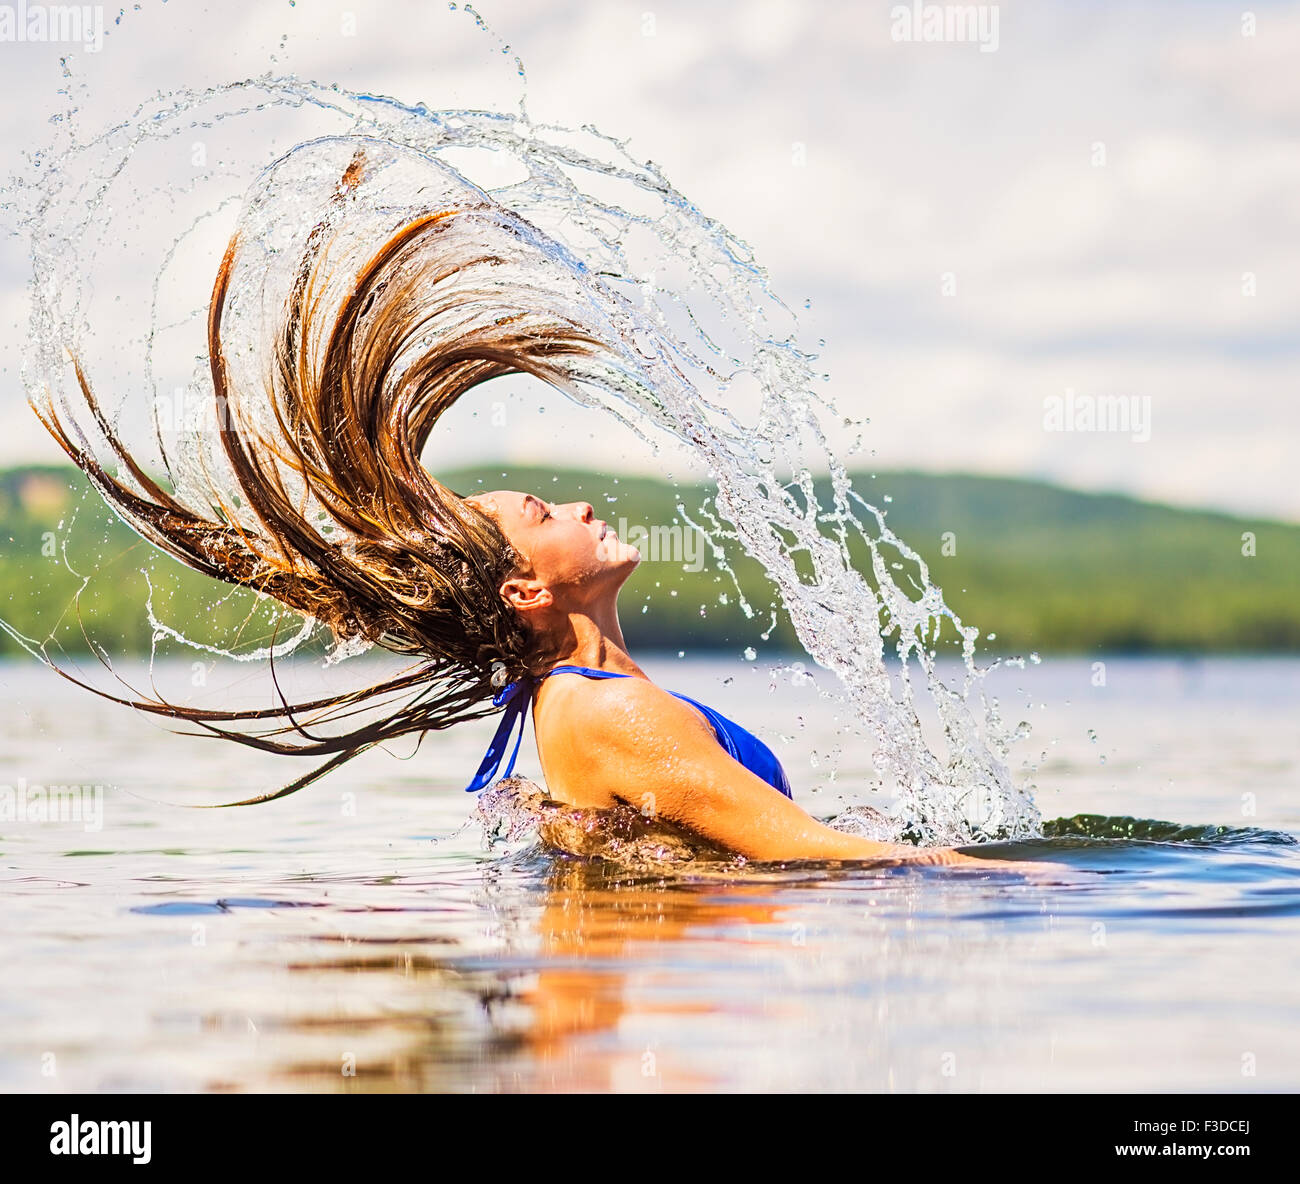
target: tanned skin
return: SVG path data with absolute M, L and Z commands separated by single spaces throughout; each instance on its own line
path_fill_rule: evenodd
M 534 634 L 560 655 L 553 665 L 580 665 L 632 676 L 618 679 L 590 679 L 577 674 L 555 674 L 542 682 L 535 697 L 533 716 L 543 773 L 550 796 L 575 807 L 600 809 L 625 804 L 720 848 L 758 861 L 849 860 L 888 864 L 966 865 L 1042 871 L 1047 865 L 978 858 L 947 848 L 923 848 L 870 840 L 838 832 L 820 822 L 726 753 L 702 713 L 655 684 L 629 655 L 618 618 L 617 594 L 641 558 L 637 549 L 619 540 L 587 502 L 550 503 L 532 494 L 504 490 L 474 495 L 469 499 L 493 516 L 525 563 L 501 586 L 501 595 L 524 617 Z

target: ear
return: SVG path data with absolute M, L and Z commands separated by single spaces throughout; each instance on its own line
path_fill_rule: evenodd
M 527 613 L 552 605 L 554 599 L 550 590 L 538 580 L 523 578 L 512 578 L 502 584 L 500 590 L 502 596 L 515 610 Z

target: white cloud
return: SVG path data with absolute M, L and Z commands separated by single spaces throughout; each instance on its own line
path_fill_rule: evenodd
M 1299 388 L 1300 160 L 1293 148 L 1300 98 L 1293 76 L 1300 47 L 1300 5 L 1261 6 L 1256 38 L 1241 37 L 1241 6 L 1001 4 L 999 49 L 891 42 L 888 3 L 554 3 L 484 0 L 477 6 L 510 54 L 479 34 L 464 13 L 397 0 L 355 4 L 357 35 L 342 36 L 342 6 L 300 0 L 296 7 L 231 3 L 207 14 L 179 3 L 127 13 L 97 60 L 77 59 L 91 89 L 76 97 L 90 123 L 115 118 L 160 86 L 214 82 L 278 66 L 439 106 L 511 104 L 519 95 L 512 54 L 523 57 L 533 118 L 572 124 L 591 122 L 660 164 L 683 193 L 749 241 L 792 307 L 811 297 L 810 339 L 826 338 L 824 357 L 839 402 L 873 420 L 867 437 L 880 465 L 1018 472 L 1182 502 L 1300 518 L 1300 502 L 1283 442 L 1300 439 L 1294 393 Z M 1151 443 L 1043 438 L 1040 400 L 1070 385 L 1081 392 L 1150 394 L 1156 414 Z M 0 111 L 0 135 L 10 162 L 43 139 L 56 99 L 58 47 L 0 45 L 12 91 L 25 99 Z M 574 463 L 618 456 L 647 467 L 609 428 L 559 408 L 550 423 Z M 508 442 L 467 422 L 446 445 L 447 463 L 498 454 L 546 461 L 546 433 L 522 430 Z M 3 382 L 16 393 L 14 299 L 24 277 L 15 251 L 0 256 Z M 30 423 L 5 433 L 0 461 L 53 456 Z M 940 295 L 942 273 L 956 274 L 956 295 Z M 1256 295 L 1243 295 L 1244 274 L 1255 276 Z

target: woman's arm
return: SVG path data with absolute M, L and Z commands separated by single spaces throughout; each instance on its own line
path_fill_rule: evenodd
M 716 846 L 761 861 L 801 859 L 1016 866 L 1005 861 L 978 859 L 955 851 L 879 842 L 839 832 L 821 823 L 727 754 L 698 710 L 642 678 L 604 680 L 592 688 L 592 714 L 580 724 L 582 776 L 588 784 L 604 788 L 612 798 L 699 836 Z

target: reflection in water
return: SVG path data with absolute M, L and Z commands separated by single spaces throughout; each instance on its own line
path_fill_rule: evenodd
M 881 1013 L 897 980 L 926 975 L 924 964 L 935 957 L 934 935 L 913 929 L 913 918 L 929 911 L 947 912 L 949 899 L 1031 893 L 1019 906 L 1033 914 L 1043 890 L 1009 877 L 915 869 L 809 867 L 711 875 L 630 870 L 604 860 L 552 855 L 536 849 L 485 870 L 478 906 L 493 919 L 494 954 L 467 955 L 454 939 L 433 935 L 369 941 L 333 936 L 324 941 L 348 950 L 290 963 L 290 970 L 310 976 L 315 986 L 345 976 L 335 989 L 355 1004 L 359 976 L 374 978 L 365 995 L 380 1001 L 371 1015 L 349 1010 L 292 1021 L 297 1034 L 332 1033 L 355 1049 L 355 1075 L 343 1074 L 335 1047 L 320 1061 L 299 1062 L 276 1075 L 294 1088 L 361 1090 L 697 1090 L 771 1087 L 770 1074 L 804 1073 L 808 1060 L 764 1063 L 763 1037 L 778 1023 L 790 1034 L 807 1033 L 815 1058 L 819 1040 L 854 1033 L 852 1075 L 863 1088 L 887 1088 L 896 1079 L 888 1048 L 860 1004 L 879 992 Z M 964 952 L 979 959 L 1006 944 L 986 937 L 971 943 L 943 942 L 947 974 Z M 847 904 L 857 913 L 855 931 L 848 942 L 823 931 L 825 913 L 841 917 Z M 732 1043 L 740 1046 L 746 1069 L 726 1055 Z
M 763 899 L 765 890 L 757 885 L 731 884 L 722 897 L 715 886 L 621 879 L 618 869 L 607 863 L 562 859 L 548 873 L 543 908 L 537 922 L 538 953 L 545 966 L 521 995 L 531 1012 L 528 1039 L 533 1071 L 555 1089 L 653 1089 L 668 1081 L 673 1089 L 702 1089 L 718 1083 L 673 1056 L 672 1048 L 647 1046 L 631 1058 L 591 1058 L 586 1049 L 600 1045 L 599 1036 L 642 1011 L 679 1017 L 708 1015 L 710 1007 L 697 996 L 638 1000 L 623 966 L 672 964 L 677 958 L 662 948 L 705 938 L 707 934 L 765 927 L 764 943 L 772 943 L 782 909 Z
M 358 976 L 372 976 L 378 984 L 365 994 L 388 999 L 392 981 L 417 1004 L 410 1015 L 393 1000 L 370 1014 L 319 1015 L 295 1019 L 287 1026 L 298 1034 L 335 1032 L 346 1044 L 374 1035 L 371 1054 L 356 1057 L 355 1077 L 340 1071 L 341 1054 L 295 1063 L 276 1074 L 294 1088 L 361 1090 L 514 1089 L 605 1090 L 705 1089 L 718 1083 L 654 1040 L 640 1050 L 615 1034 L 644 1017 L 703 1017 L 713 1009 L 702 995 L 660 991 L 657 984 L 683 956 L 677 946 L 694 941 L 739 940 L 761 949 L 782 951 L 800 946 L 766 884 L 699 883 L 635 874 L 608 862 L 535 853 L 516 858 L 511 867 L 485 869 L 480 906 L 495 919 L 499 952 L 485 959 L 463 954 L 454 939 L 435 935 L 367 940 L 327 934 L 313 939 L 326 947 L 344 944 L 346 953 L 328 952 L 287 964 L 291 973 L 310 975 L 315 984 L 345 975 L 350 994 Z M 519 899 L 520 876 L 537 882 L 527 902 Z

